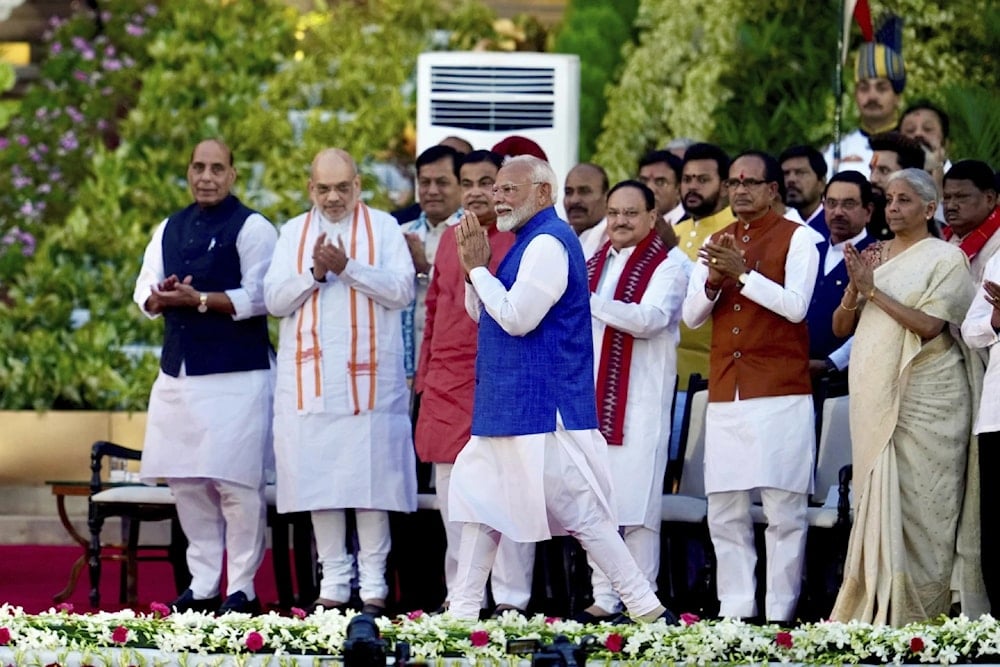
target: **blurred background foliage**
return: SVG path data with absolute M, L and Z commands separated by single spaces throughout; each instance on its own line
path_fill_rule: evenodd
M 180 0 L 108 2 L 100 32 L 88 11 L 50 26 L 40 80 L 20 101 L 0 107 L 0 340 L 0 408 L 143 409 L 158 363 L 151 351 L 162 338 L 161 324 L 141 316 L 130 297 L 150 232 L 167 215 L 190 201 L 184 171 L 195 141 L 219 135 L 233 147 L 238 174 L 236 194 L 279 224 L 308 205 L 305 187 L 312 155 L 325 145 L 343 146 L 360 161 L 367 200 L 375 206 L 390 207 L 372 169 L 376 161 L 413 158 L 416 58 L 421 51 L 439 49 L 546 50 L 576 54 L 581 58 L 580 159 L 602 163 L 614 181 L 634 174 L 640 155 L 678 136 L 714 141 L 733 151 L 753 146 L 776 152 L 793 143 L 825 144 L 832 135 L 834 64 L 839 1 L 773 0 L 569 0 L 562 24 L 549 28 L 528 14 L 502 20 L 477 0 L 370 0 L 366 2 L 317 2 L 313 11 L 301 12 L 280 1 Z M 890 9 L 905 17 L 904 54 L 909 73 L 906 99 L 931 98 L 953 114 L 952 159 L 975 156 L 1000 166 L 1000 49 L 1000 7 L 988 0 L 871 0 L 876 18 Z M 853 60 L 845 68 L 845 129 L 854 127 Z M 10 68 L 1 68 L 0 89 L 11 85 Z M 852 54 L 861 37 L 852 31 Z

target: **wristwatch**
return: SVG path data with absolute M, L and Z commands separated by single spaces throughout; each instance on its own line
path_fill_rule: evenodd
M 741 287 L 746 285 L 748 278 L 749 272 L 744 272 L 738 276 L 737 280 Z
M 200 313 L 208 313 L 208 293 L 199 293 L 199 303 L 196 310 Z

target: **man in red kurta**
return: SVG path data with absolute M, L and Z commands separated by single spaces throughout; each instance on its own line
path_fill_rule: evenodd
M 440 240 L 426 299 L 426 321 L 415 381 L 415 390 L 421 399 L 415 434 L 416 451 L 421 461 L 435 463 L 435 487 L 446 531 L 445 577 L 449 600 L 456 574 L 462 523 L 448 521 L 448 492 L 452 466 L 459 452 L 470 439 L 477 345 L 477 325 L 468 315 L 465 308 L 465 274 L 459 261 L 454 227 L 448 227 Z M 490 270 L 494 272 L 515 240 L 514 234 L 497 230 L 492 190 L 502 157 L 489 151 L 479 150 L 466 155 L 459 170 L 463 210 L 473 212 L 487 232 L 491 249 Z M 534 553 L 534 543 L 518 543 L 502 538 L 492 574 L 492 588 L 498 611 L 506 609 L 526 609 L 530 598 Z

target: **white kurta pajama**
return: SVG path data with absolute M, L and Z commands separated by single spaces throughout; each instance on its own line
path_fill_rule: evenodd
M 633 613 L 641 615 L 655 610 L 661 604 L 637 569 L 626 568 L 631 558 L 615 529 L 617 524 L 607 460 L 607 444 L 598 430 L 566 430 L 558 416 L 556 432 L 504 437 L 473 436 L 456 459 L 451 480 L 449 513 L 451 520 L 465 522 L 460 549 L 458 578 L 449 611 L 459 618 L 477 619 L 482 589 L 495 555 L 500 534 L 519 542 L 547 540 L 554 534 L 573 533 L 590 553 L 611 569 L 609 576 L 623 586 L 619 592 Z M 472 269 L 465 302 L 469 315 L 478 322 L 482 308 L 509 334 L 522 335 L 533 330 L 567 289 L 569 260 L 565 249 L 556 238 L 542 234 L 529 242 L 521 259 L 515 283 L 509 291 L 485 268 Z
M 150 394 L 140 476 L 143 483 L 152 484 L 166 478 L 174 494 L 182 525 L 190 544 L 188 561 L 192 576 L 191 589 L 198 600 L 219 594 L 223 551 L 227 552 L 228 593 L 242 591 L 254 599 L 253 578 L 264 555 L 264 475 L 271 462 L 271 409 L 274 369 L 188 376 L 183 366 L 177 378 L 160 371 Z M 242 273 L 241 288 L 225 291 L 235 310 L 234 321 L 265 314 L 263 279 L 273 253 L 277 233 L 267 219 L 256 213 L 247 218 L 236 239 Z M 164 219 L 155 231 L 146 251 L 132 298 L 146 316 L 156 318 L 144 309 L 152 288 L 165 279 L 163 250 Z M 219 503 L 220 496 L 233 502 Z
M 730 544 L 715 546 L 719 558 L 718 585 L 721 616 L 748 617 L 756 615 L 754 568 L 756 557 L 749 508 L 748 491 L 759 488 L 768 520 L 766 617 L 773 620 L 792 620 L 799 591 L 805 542 L 807 497 L 812 492 L 815 454 L 814 410 L 811 394 L 739 399 L 739 387 L 734 401 L 708 403 L 706 417 L 705 462 L 705 488 L 709 498 L 709 523 L 714 543 L 718 534 Z M 795 323 L 802 321 L 807 313 L 818 268 L 818 255 L 811 230 L 803 227 L 793 232 L 784 266 L 784 286 L 752 270 L 742 290 L 743 296 Z M 683 321 L 694 329 L 709 320 L 715 303 L 704 294 L 709 269 L 699 261 L 693 269 L 683 308 Z M 725 570 L 720 565 L 728 555 L 743 566 Z M 799 524 L 800 528 L 776 535 L 775 526 Z M 734 492 L 741 495 L 737 498 L 723 497 Z M 713 511 L 720 513 L 713 526 Z
M 678 250 L 672 250 L 656 268 L 639 302 L 629 303 L 615 300 L 614 295 L 625 266 L 635 249 L 631 247 L 617 252 L 611 247 L 596 292 L 591 295 L 592 326 L 595 355 L 595 378 L 600 376 L 601 354 L 606 328 L 610 326 L 634 336 L 625 408 L 624 439 L 622 446 L 608 446 L 607 450 L 615 496 L 619 525 L 624 527 L 625 542 L 654 591 L 659 568 L 661 513 L 663 482 L 669 451 L 671 419 L 670 409 L 676 378 L 676 357 L 681 309 L 687 285 L 687 258 Z M 615 611 L 619 603 L 606 576 L 591 561 L 594 604 L 607 611 Z
M 381 211 L 369 209 L 373 243 L 370 248 L 362 215 L 352 234 L 352 215 L 334 224 L 315 209 L 283 225 L 272 263 L 264 281 L 267 310 L 281 318 L 274 424 L 277 477 L 277 507 L 279 512 L 342 510 L 346 508 L 411 512 L 416 509 L 415 459 L 408 410 L 409 394 L 404 371 L 400 312 L 414 297 L 414 270 L 408 247 L 395 219 Z M 333 245 L 342 242 L 351 258 L 339 276 L 329 271 L 323 284 L 312 276 L 312 246 L 321 230 Z M 384 597 L 384 556 L 388 549 L 384 526 L 373 520 L 379 532 L 369 536 L 372 542 L 384 545 L 376 550 L 383 567 L 362 567 L 362 598 Z M 299 340 L 311 338 L 311 331 L 299 332 L 299 319 L 312 311 L 312 294 L 318 291 L 316 333 L 319 349 L 302 355 Z M 346 556 L 339 551 L 325 572 L 347 572 L 341 561 Z M 330 597 L 331 586 L 344 587 L 342 579 L 334 582 L 324 576 L 322 597 Z M 374 374 L 349 374 L 349 366 L 364 367 L 373 362 Z M 368 299 L 373 300 L 374 337 L 367 323 Z M 297 356 L 320 359 L 319 368 L 308 362 L 297 368 Z M 333 517 L 323 533 L 337 534 L 339 519 Z M 309 217 L 313 226 L 302 250 L 303 230 Z M 300 382 L 307 407 L 299 410 Z M 359 541 L 367 541 L 365 532 L 359 522 Z M 314 396 L 316 373 L 322 390 Z M 374 265 L 368 264 L 369 250 L 374 254 Z M 365 580 L 364 573 L 382 570 Z M 370 403 L 370 382 L 375 384 Z M 368 357 L 374 343 L 374 360 Z M 313 520 L 325 520 L 320 512 Z

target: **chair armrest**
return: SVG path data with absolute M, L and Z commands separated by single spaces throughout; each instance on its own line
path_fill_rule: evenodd
M 105 441 L 95 441 L 91 448 L 91 457 L 90 468 L 91 472 L 90 487 L 90 496 L 100 492 L 103 486 L 101 476 L 104 457 L 113 457 L 132 460 L 141 460 L 142 451 Z

